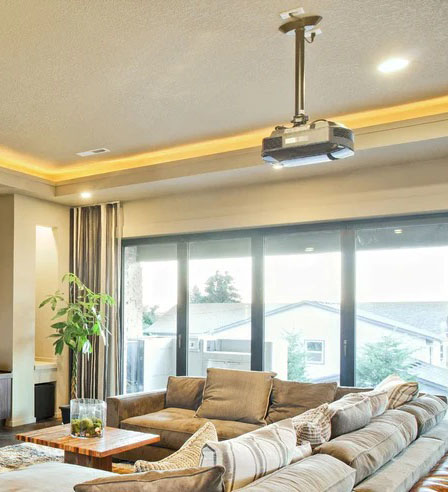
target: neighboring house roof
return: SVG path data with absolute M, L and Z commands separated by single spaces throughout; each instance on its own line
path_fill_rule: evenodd
M 409 373 L 413 374 L 418 382 L 431 386 L 431 388 L 438 391 L 442 394 L 447 394 L 447 385 L 441 384 L 440 381 L 448 381 L 448 369 L 443 367 L 432 365 L 428 363 L 416 359 L 409 370 Z
M 422 330 L 427 332 L 431 332 L 436 335 L 440 335 L 444 332 L 448 332 L 448 302 L 374 302 L 370 303 L 360 303 L 359 305 L 362 310 L 381 316 L 390 320 L 395 320 L 417 327 Z
M 448 303 L 360 303 L 356 312 L 356 319 L 388 329 L 395 332 L 400 332 L 431 341 L 444 341 L 441 328 L 438 332 L 436 327 L 441 325 L 448 309 Z M 190 317 L 194 322 L 189 326 L 191 335 L 212 335 L 232 329 L 249 323 L 251 318 L 251 305 L 247 303 L 199 303 L 189 305 Z M 309 306 L 339 314 L 340 308 L 338 304 L 304 300 L 296 303 L 266 305 L 266 318 L 289 311 Z M 175 305 L 151 326 L 150 333 L 157 335 L 174 335 L 176 331 L 176 319 L 177 313 Z M 408 323 L 413 319 L 410 313 L 415 313 L 416 317 L 413 324 Z M 419 307 L 426 316 L 417 314 Z M 436 313 L 429 314 L 433 307 Z M 422 319 L 422 327 L 418 324 Z M 391 314 L 385 317 L 386 312 Z
M 197 304 L 190 304 L 189 308 L 190 318 L 194 320 L 194 323 L 190 323 L 190 335 L 198 335 L 212 333 L 216 331 L 221 327 L 240 320 L 250 318 L 251 310 L 251 305 L 247 303 L 199 303 Z M 152 334 L 161 335 L 175 334 L 176 328 L 177 309 L 175 305 L 156 321 L 149 329 Z

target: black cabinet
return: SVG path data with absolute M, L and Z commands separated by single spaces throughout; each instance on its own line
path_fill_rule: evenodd
M 47 419 L 53 417 L 55 412 L 55 383 L 42 383 L 35 385 L 35 417 L 37 421 Z

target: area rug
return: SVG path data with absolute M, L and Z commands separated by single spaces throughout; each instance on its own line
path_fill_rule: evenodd
M 32 465 L 49 462 L 63 462 L 63 451 L 61 450 L 30 443 L 19 443 L 21 444 L 7 446 L 0 448 L 0 473 L 3 473 L 28 467 Z M 135 467 L 130 463 L 113 463 L 113 472 L 123 474 L 133 473 Z

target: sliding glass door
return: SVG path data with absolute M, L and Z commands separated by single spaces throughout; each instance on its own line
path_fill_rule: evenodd
M 135 246 L 125 246 L 123 258 L 124 278 L 123 325 L 125 337 L 125 392 L 147 391 L 165 387 L 169 375 L 176 374 L 177 305 L 177 249 L 176 244 L 137 245 Z
M 340 331 L 341 261 L 339 232 L 307 232 L 284 235 L 274 235 L 266 237 L 265 246 L 265 368 L 276 372 L 281 379 L 305 381 L 332 381 L 339 380 L 340 364 L 340 352 L 339 347 Z
M 204 376 L 210 367 L 275 371 L 281 379 L 308 381 L 339 381 L 345 385 L 373 386 L 390 373 L 399 373 L 403 378 L 417 380 L 424 391 L 448 395 L 448 215 L 424 217 L 347 222 L 186 235 L 172 237 L 125 240 L 123 251 L 123 297 L 122 316 L 125 335 L 125 387 L 128 392 L 163 388 L 170 374 Z
M 448 394 L 448 366 L 447 353 L 448 331 L 448 224 L 405 225 L 398 223 L 393 226 L 358 230 L 356 260 L 357 271 L 356 364 L 356 383 L 363 386 L 373 386 L 389 374 L 396 373 L 405 379 L 418 381 L 422 390 L 437 394 Z
M 236 239 L 191 242 L 189 250 L 189 319 L 188 374 L 194 376 L 205 376 L 207 368 L 213 367 L 249 370 L 251 366 L 251 243 L 249 238 Z

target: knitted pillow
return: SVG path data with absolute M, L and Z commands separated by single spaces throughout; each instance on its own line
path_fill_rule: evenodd
M 149 462 L 142 460 L 135 462 L 135 472 L 144 472 L 158 470 L 171 470 L 192 468 L 200 466 L 201 454 L 202 448 L 207 441 L 217 442 L 218 438 L 215 426 L 210 422 L 208 422 L 189 438 L 179 450 L 167 457 L 157 462 Z
M 292 418 L 293 425 L 296 431 L 297 443 L 299 446 L 305 442 L 309 442 L 313 448 L 328 441 L 331 436 L 331 419 L 333 415 L 333 411 L 328 407 L 330 406 L 326 403 L 316 408 L 307 411 L 302 414 Z

